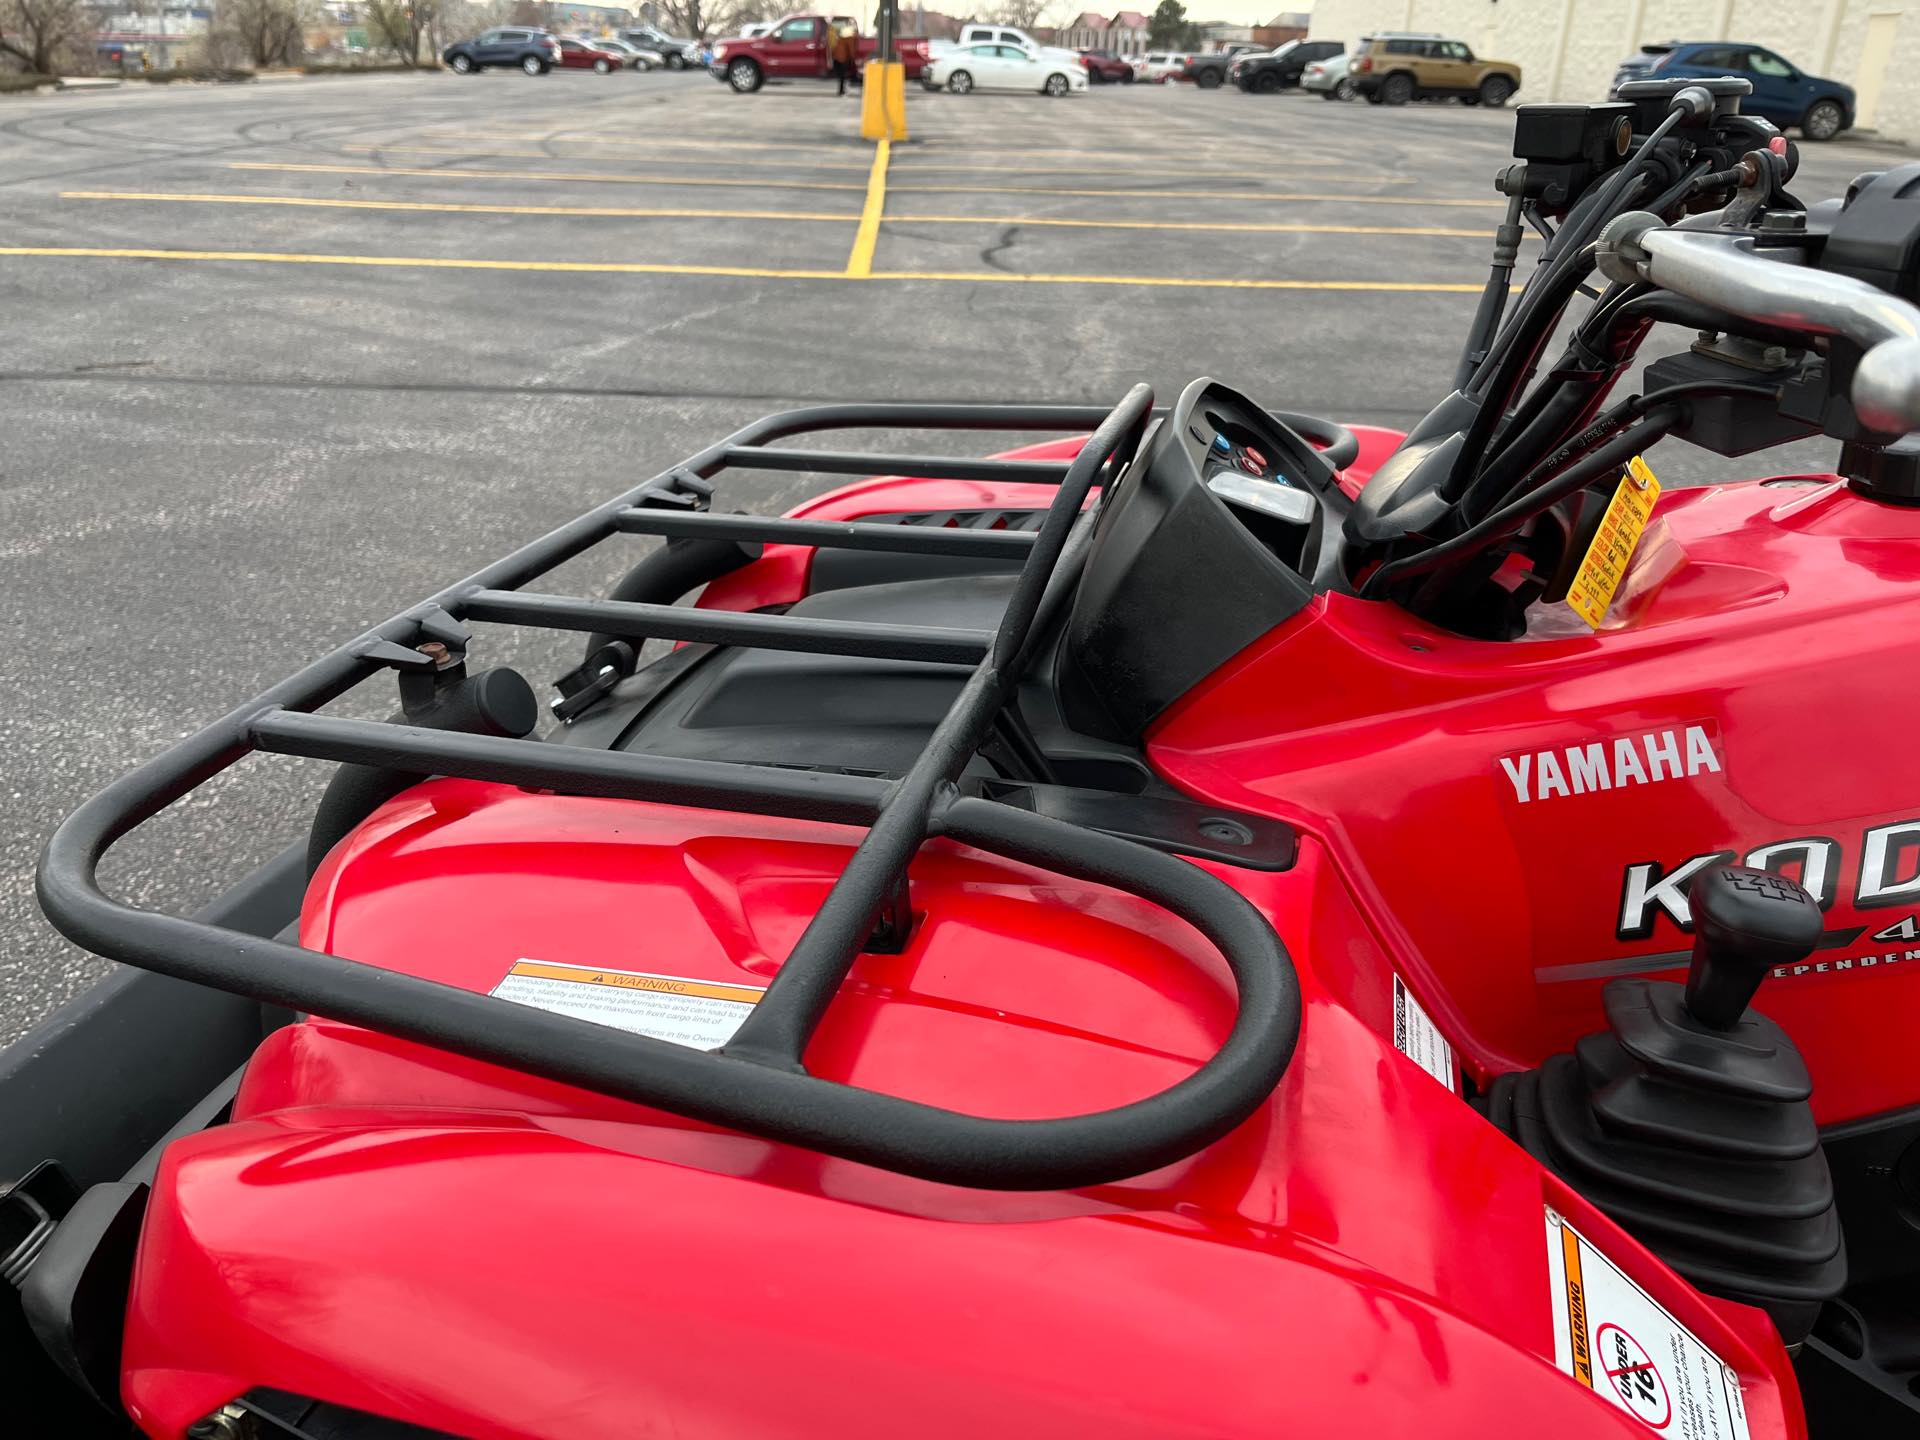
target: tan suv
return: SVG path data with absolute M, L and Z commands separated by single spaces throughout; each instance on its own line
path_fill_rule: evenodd
M 1521 86 L 1521 69 L 1510 62 L 1478 60 L 1465 43 L 1435 35 L 1392 34 L 1364 37 L 1357 47 L 1348 73 L 1356 91 L 1373 104 L 1400 105 L 1415 99 L 1456 97 L 1469 104 L 1503 105 Z

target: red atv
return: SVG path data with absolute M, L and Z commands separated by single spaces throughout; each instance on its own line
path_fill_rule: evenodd
M 17 1433 L 230 1437 L 789 1435 L 1786 1437 L 1914 1434 L 1920 1371 L 1920 1068 L 1906 1054 L 1920 990 L 1920 786 L 1909 738 L 1920 550 L 1920 165 L 1862 177 L 1844 200 L 1804 209 L 1787 190 L 1795 156 L 1727 82 L 1637 82 L 1618 103 L 1522 109 L 1493 270 L 1451 394 L 1406 436 L 1286 414 L 1204 378 L 1163 409 L 1139 386 L 1114 409 L 837 405 L 766 418 L 358 637 L 127 776 L 65 822 L 43 857 L 41 903 L 75 942 L 130 965 L 1 1059 L 0 1265 L 13 1288 L 7 1395 Z M 113 842 L 253 751 L 337 764 L 309 838 L 192 919 L 110 899 L 96 873 Z M 1840 442 L 1836 471 L 1662 494 L 1640 455 L 1668 437 L 1734 456 L 1820 433 Z M 475 622 L 585 633 L 544 737 L 528 683 L 478 662 Z M 1092 433 L 990 460 L 789 445 L 818 432 L 918 429 Z M 776 520 L 716 508 L 714 479 L 742 467 L 867 477 Z M 661 540 L 604 600 L 532 588 L 565 560 L 627 535 Z M 1606 398 L 1655 324 L 1699 333 L 1623 401 Z M 400 706 L 389 724 L 327 713 L 331 701 L 391 670 Z M 1506 304 L 1523 219 L 1553 236 L 1517 302 Z

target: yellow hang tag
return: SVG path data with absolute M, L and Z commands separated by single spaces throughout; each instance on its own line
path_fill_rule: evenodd
M 1628 466 L 1568 590 L 1566 602 L 1589 626 L 1598 629 L 1628 568 L 1661 490 L 1660 483 L 1641 457 L 1634 456 Z

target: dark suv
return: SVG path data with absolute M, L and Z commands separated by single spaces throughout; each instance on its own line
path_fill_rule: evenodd
M 560 42 L 546 30 L 534 28 L 504 27 L 486 31 L 471 40 L 459 42 L 445 48 L 441 61 L 457 73 L 468 74 L 490 67 L 516 67 L 531 75 L 540 75 L 561 62 Z
M 1306 64 L 1341 54 L 1344 48 L 1340 42 L 1296 40 L 1287 43 L 1270 52 L 1243 55 L 1234 62 L 1229 76 L 1243 91 L 1262 94 L 1273 93 L 1285 88 L 1298 88 Z
M 1736 76 L 1751 81 L 1753 92 L 1741 99 L 1741 112 L 1760 116 L 1782 130 L 1796 125 L 1808 140 L 1828 141 L 1854 124 L 1856 98 L 1853 88 L 1834 80 L 1810 76 L 1767 48 L 1740 42 L 1671 42 L 1644 45 L 1639 53 L 1621 64 L 1614 78 L 1615 89 L 1625 81 L 1648 78 Z

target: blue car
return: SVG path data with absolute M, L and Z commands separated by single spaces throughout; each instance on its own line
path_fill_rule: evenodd
M 1631 79 L 1734 76 L 1750 80 L 1754 92 L 1742 100 L 1741 112 L 1760 116 L 1782 130 L 1797 126 L 1808 141 L 1828 141 L 1852 126 L 1855 117 L 1854 89 L 1837 81 L 1807 75 L 1774 52 L 1759 46 L 1735 42 L 1671 42 L 1644 45 L 1638 54 L 1621 63 L 1613 79 L 1614 89 Z

